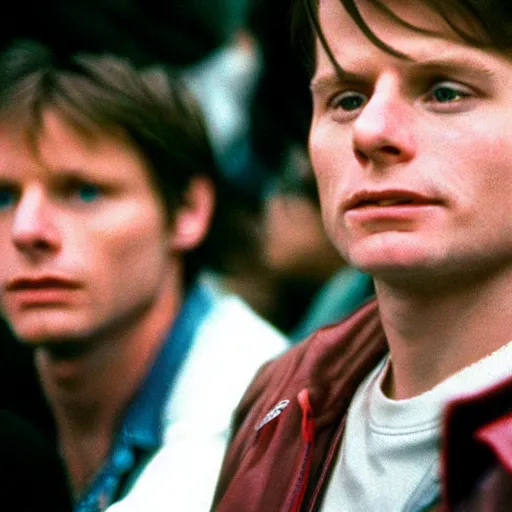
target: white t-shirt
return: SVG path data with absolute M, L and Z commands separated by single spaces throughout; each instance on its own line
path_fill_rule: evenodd
M 512 371 L 512 341 L 487 357 L 451 376 L 430 390 L 418 396 L 404 400 L 391 400 L 382 393 L 382 383 L 389 367 L 389 358 L 385 358 L 360 385 L 350 406 L 343 440 L 320 512 L 397 512 L 409 510 L 412 504 L 417 502 L 422 491 L 438 477 L 442 412 L 446 403 L 456 397 L 481 390 L 511 375 Z

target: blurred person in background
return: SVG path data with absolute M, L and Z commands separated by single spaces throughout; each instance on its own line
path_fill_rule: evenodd
M 351 313 L 375 294 L 371 277 L 347 265 L 327 235 L 323 225 L 316 182 L 306 148 L 298 144 L 290 146 L 274 185 L 269 191 L 265 205 L 263 249 L 267 263 L 281 284 L 281 308 L 275 322 L 295 342 L 302 340 L 318 329 L 338 321 Z
M 199 108 L 182 83 L 159 67 L 135 68 L 129 60 L 111 56 L 82 55 L 55 59 L 50 50 L 36 43 L 24 43 L 8 50 L 2 57 L 0 87 L 0 222 L 3 262 L 0 272 L 0 309 L 18 339 L 33 347 L 38 374 L 55 418 L 59 447 L 69 476 L 76 512 L 103 511 L 167 510 L 200 511 L 208 509 L 228 436 L 232 411 L 259 366 L 287 348 L 285 339 L 238 298 L 229 294 L 219 295 L 197 278 L 204 267 L 224 269 L 224 254 L 237 239 L 227 198 Z
M 323 226 L 315 178 L 309 162 L 307 143 L 311 105 L 307 74 L 296 50 L 292 48 L 289 27 L 290 0 L 277 3 L 267 0 L 256 0 L 250 4 L 247 17 L 247 29 L 255 42 L 260 58 L 260 68 L 249 108 L 247 169 L 246 174 L 253 177 L 253 188 L 257 190 L 260 207 L 258 221 L 257 241 L 262 268 L 267 268 L 260 273 L 267 278 L 263 281 L 272 292 L 266 313 L 267 317 L 296 343 L 321 326 L 337 321 L 351 312 L 373 294 L 372 280 L 346 264 L 327 236 Z

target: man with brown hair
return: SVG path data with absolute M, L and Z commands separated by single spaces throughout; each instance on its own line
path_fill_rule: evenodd
M 214 507 L 218 512 L 281 511 L 370 511 L 477 510 L 511 510 L 512 354 L 512 164 L 512 18 L 508 5 L 498 1 L 299 0 L 298 20 L 306 21 L 305 43 L 313 50 L 311 87 L 313 110 L 309 144 L 311 160 L 318 182 L 324 225 L 333 242 L 349 263 L 374 277 L 377 298 L 337 326 L 323 329 L 260 372 L 238 409 L 237 432 L 226 457 Z
M 218 172 L 198 106 L 179 81 L 160 69 L 136 69 L 129 61 L 109 56 L 76 56 L 68 61 L 55 61 L 44 47 L 32 44 L 11 49 L 1 60 L 0 97 L 0 310 L 19 339 L 33 347 L 40 379 L 55 417 L 59 447 L 67 469 L 77 512 L 112 510 L 206 510 L 210 504 L 229 431 L 231 412 L 259 365 L 285 348 L 285 340 L 235 296 L 218 296 L 196 277 L 203 266 L 220 266 L 229 230 Z

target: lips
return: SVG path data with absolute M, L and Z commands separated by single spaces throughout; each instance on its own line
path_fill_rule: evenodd
M 368 207 L 381 207 L 400 206 L 404 205 L 409 206 L 419 206 L 439 204 L 439 202 L 431 197 L 409 191 L 393 190 L 387 190 L 385 191 L 363 191 L 353 194 L 343 205 L 343 210 L 346 211 Z
M 70 280 L 57 277 L 39 277 L 35 278 L 20 278 L 14 279 L 7 284 L 6 289 L 9 291 L 28 291 L 35 290 L 58 289 L 75 289 L 79 287 L 78 283 Z

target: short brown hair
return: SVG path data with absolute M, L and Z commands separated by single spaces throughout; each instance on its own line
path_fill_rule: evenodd
M 0 119 L 22 123 L 36 141 L 41 122 L 43 111 L 50 107 L 79 131 L 123 132 L 144 157 L 157 192 L 164 203 L 170 223 L 178 207 L 184 203 L 187 190 L 194 177 L 203 176 L 209 178 L 219 194 L 222 186 L 221 176 L 214 156 L 201 110 L 180 79 L 169 71 L 162 68 L 136 68 L 128 59 L 107 55 L 76 55 L 64 60 L 57 60 L 47 47 L 25 40 L 8 49 L 0 58 Z M 211 228 L 202 245 L 184 256 L 186 283 L 190 282 L 198 269 L 205 265 L 222 269 L 222 243 L 219 238 L 225 230 L 224 222 L 228 215 L 223 212 L 223 201 L 218 199 Z

